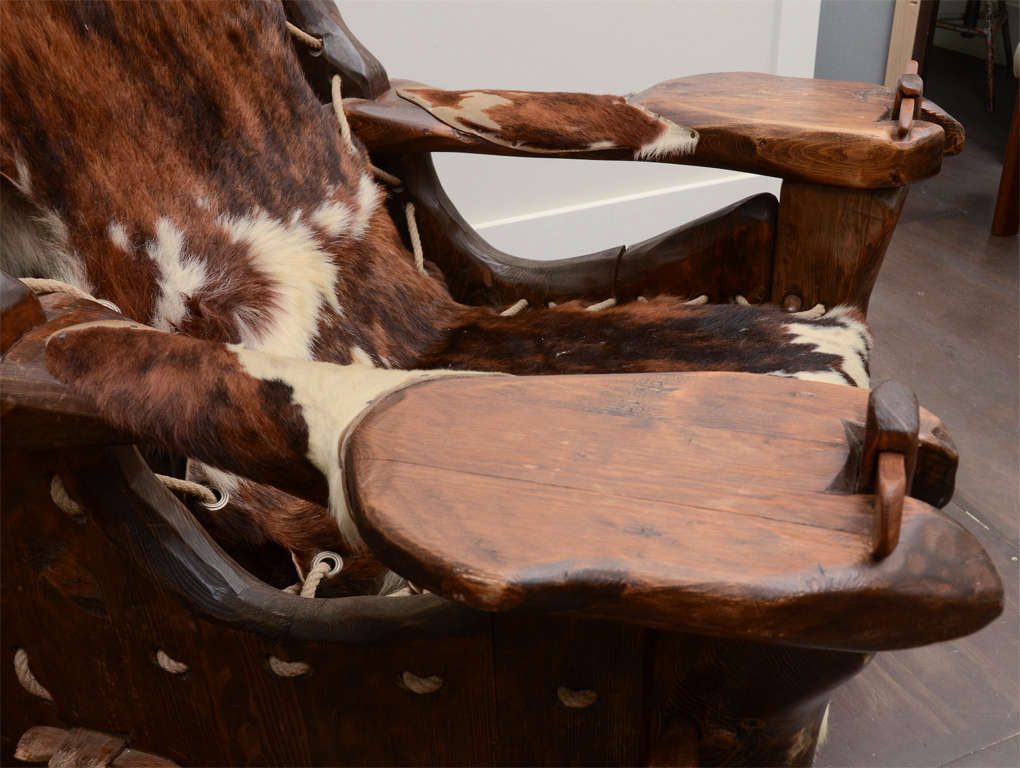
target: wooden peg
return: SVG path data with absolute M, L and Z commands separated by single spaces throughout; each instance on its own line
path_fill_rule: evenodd
M 904 455 L 906 490 L 909 494 L 917 457 L 917 440 L 919 429 L 919 411 L 916 396 L 907 386 L 895 381 L 886 381 L 875 388 L 869 396 L 867 415 L 858 480 L 856 488 L 858 493 L 872 493 L 876 486 L 878 455 L 883 452 L 892 452 Z
M 899 540 L 903 508 L 907 485 L 905 458 L 903 454 L 892 452 L 883 452 L 878 455 L 875 496 L 875 521 L 872 540 L 872 555 L 876 560 L 885 558 L 894 550 Z
M 904 139 L 909 135 L 913 120 L 920 117 L 923 88 L 923 82 L 918 74 L 918 64 L 917 60 L 911 60 L 908 64 L 904 73 L 898 81 L 892 114 L 897 121 L 897 138 Z
M 910 389 L 895 381 L 888 381 L 878 386 L 869 397 L 866 423 L 857 488 L 858 492 L 875 492 L 875 518 L 872 540 L 872 557 L 882 559 L 894 550 L 899 540 L 904 499 L 909 492 L 916 464 L 919 427 L 919 410 L 916 398 Z

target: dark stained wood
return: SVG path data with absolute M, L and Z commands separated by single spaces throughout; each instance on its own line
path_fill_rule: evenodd
M 897 187 L 938 173 L 946 144 L 944 124 L 954 131 L 952 118 L 941 111 L 936 122 L 927 122 L 934 110 L 925 111 L 908 138 L 899 140 L 893 111 L 895 91 L 871 84 L 788 78 L 756 73 L 727 73 L 696 76 L 667 81 L 632 96 L 628 100 L 696 131 L 701 137 L 693 155 L 671 158 L 669 162 L 720 167 L 818 183 L 859 188 Z M 427 151 L 452 151 L 520 155 L 529 153 L 453 128 L 390 91 L 373 102 L 344 100 L 352 127 L 371 152 L 385 155 Z M 550 156 L 633 159 L 633 153 L 617 150 L 553 153 Z M 395 88 L 417 85 L 408 81 L 394 81 Z
M 913 121 L 921 116 L 921 104 L 920 100 L 923 92 L 923 83 L 918 74 L 918 64 L 917 60 L 910 60 L 907 65 L 905 73 L 898 80 L 893 111 L 893 116 L 898 120 L 897 133 L 897 138 L 902 139 L 908 137 Z
M 329 0 L 284 0 L 283 4 L 287 17 L 294 25 L 323 42 L 323 47 L 316 52 L 299 42 L 294 43 L 303 68 L 310 84 L 322 101 L 329 103 L 331 99 L 331 79 L 334 74 L 341 75 L 344 95 L 355 97 L 374 98 L 387 90 L 389 84 L 385 70 L 381 64 L 354 36 L 344 22 L 335 4 Z
M 877 386 L 871 393 L 868 399 L 867 417 L 860 471 L 856 491 L 867 492 L 875 488 L 878 459 L 881 452 L 893 452 L 905 456 L 906 490 L 909 494 L 916 461 L 919 429 L 919 409 L 916 397 L 910 389 L 896 381 L 886 381 Z
M 1015 236 L 1020 230 L 1020 92 L 1012 113 L 1010 130 L 1006 145 L 991 229 L 992 235 L 1003 236 Z
M 804 309 L 820 303 L 828 307 L 843 303 L 854 305 L 866 313 L 871 292 L 906 196 L 907 187 L 882 190 L 854 190 L 788 181 L 783 184 L 779 209 L 771 294 L 773 302 L 791 296 L 799 298 Z
M 951 115 L 938 105 L 927 99 L 921 98 L 921 115 L 924 120 L 941 126 L 945 133 L 944 156 L 958 155 L 962 150 L 966 140 L 964 126 Z
M 493 248 L 462 218 L 442 188 L 429 157 L 404 158 L 397 170 L 413 203 L 426 257 L 441 269 L 454 299 L 469 304 L 508 305 L 524 297 L 534 305 L 578 299 L 596 302 L 612 296 L 621 301 L 664 293 L 692 297 L 707 293 L 713 301 L 724 302 L 741 293 L 754 303 L 768 298 L 776 212 L 775 198 L 767 194 L 754 196 L 698 220 L 631 246 L 618 246 L 587 255 L 543 261 L 518 258 Z M 401 207 L 404 197 L 398 196 L 396 204 Z
M 5 354 L 24 333 L 45 321 L 45 316 L 35 294 L 20 281 L 0 271 L 0 354 Z
M 116 757 L 113 764 L 116 768 L 175 768 L 177 764 L 171 761 L 153 754 L 132 749 L 128 747 Z
M 820 695 L 859 668 L 859 655 L 787 649 L 706 638 L 680 638 L 698 652 L 678 655 L 673 637 L 637 627 L 550 616 L 505 615 L 481 620 L 475 632 L 440 637 L 420 629 L 401 640 L 336 643 L 259 636 L 194 613 L 161 584 L 155 571 L 115 544 L 97 522 L 90 487 L 103 481 L 122 482 L 84 453 L 16 455 L 8 451 L 3 456 L 5 474 L 22 472 L 19 488 L 4 485 L 4 582 L 16 579 L 23 589 L 0 592 L 4 614 L 33 617 L 10 625 L 4 640 L 30 649 L 35 673 L 56 695 L 43 716 L 35 700 L 9 679 L 11 664 L 4 664 L 4 733 L 44 722 L 63 729 L 76 722 L 112 733 L 131 733 L 131 743 L 184 765 L 623 764 L 642 764 L 651 744 L 664 744 L 654 724 L 667 715 L 675 734 L 675 701 L 710 738 L 702 764 L 770 765 L 796 745 L 799 756 L 814 743 L 801 732 L 817 725 Z M 99 601 L 87 612 L 39 576 L 68 559 L 99 586 Z M 72 526 L 48 500 L 47 477 L 57 470 L 91 510 L 85 522 Z M 416 695 L 399 684 L 404 671 L 442 677 L 443 687 L 433 695 Z M 311 673 L 300 678 L 278 678 L 267 669 L 268 655 L 310 663 Z M 596 702 L 585 708 L 567 708 L 556 695 L 560 686 L 597 693 Z M 185 675 L 169 675 L 152 661 L 157 648 L 190 665 Z M 689 665 L 686 676 L 663 675 L 658 664 Z M 728 728 L 732 760 L 720 759 Z M 66 653 L 66 638 L 74 634 L 76 653 Z M 742 699 L 736 691 L 752 687 L 756 695 Z M 132 764 L 167 764 L 138 757 Z M 399 598 L 367 598 L 385 604 Z
M 904 501 L 907 494 L 907 480 L 904 454 L 892 452 L 882 452 L 878 457 L 875 485 L 875 509 L 876 517 L 872 545 L 872 555 L 877 559 L 882 559 L 892 553 L 899 541 L 901 528 Z
M 698 765 L 729 766 L 783 766 L 811 764 L 826 703 L 836 687 L 859 672 L 870 661 L 870 655 L 744 642 L 673 633 L 656 633 L 651 651 L 651 709 L 657 714 L 651 724 L 651 744 L 667 739 L 674 730 L 695 723 L 698 736 Z M 652 761 L 655 765 L 687 765 L 682 754 L 676 760 Z
M 645 708 L 645 669 L 649 631 L 635 626 L 567 620 L 551 625 L 541 617 L 504 615 L 493 617 L 493 676 L 499 720 L 499 764 L 515 766 L 536 765 L 642 765 L 646 737 L 646 722 L 629 714 Z M 582 708 L 564 706 L 558 695 L 558 687 L 593 691 L 598 696 L 593 704 Z M 532 716 L 521 724 L 513 723 L 514 714 L 528 711 Z
M 345 464 L 352 510 L 362 535 L 386 563 L 425 587 L 477 608 L 502 611 L 517 607 L 556 609 L 687 631 L 853 650 L 874 650 L 930 642 L 981 627 L 1001 611 L 1001 584 L 975 540 L 934 510 L 913 498 L 904 503 L 902 543 L 880 564 L 869 561 L 873 514 L 871 496 L 825 492 L 848 455 L 839 415 L 862 421 L 863 405 L 854 389 L 740 374 L 666 374 L 440 381 L 418 385 L 382 400 L 351 435 Z M 525 444 L 527 457 L 508 462 Z
M 676 717 L 669 727 L 653 737 L 648 764 L 651 768 L 659 767 L 664 768 L 678 766 L 698 766 L 699 734 L 696 724 L 685 717 Z
M 622 301 L 629 301 L 641 295 L 649 297 L 663 293 L 692 297 L 706 294 L 711 302 L 724 303 L 741 294 L 753 304 L 769 299 L 778 202 L 774 196 L 766 193 L 747 198 L 707 216 L 626 248 L 620 259 L 612 295 Z
M 126 746 L 125 739 L 96 731 L 80 728 L 73 728 L 49 761 L 50 768 L 106 768 Z

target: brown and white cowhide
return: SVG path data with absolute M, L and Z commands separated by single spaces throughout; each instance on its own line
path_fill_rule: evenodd
M 359 143 L 351 150 L 306 83 L 277 2 L 226 0 L 222 2 L 81 2 L 0 3 L 5 42 L 0 51 L 0 171 L 3 177 L 3 232 L 0 267 L 15 275 L 59 278 L 115 304 L 127 318 L 163 331 L 96 327 L 69 331 L 51 348 L 53 372 L 96 400 L 111 419 L 160 444 L 208 462 L 202 476 L 232 493 L 232 504 L 206 521 L 215 537 L 248 564 L 258 557 L 295 560 L 303 570 L 323 548 L 351 555 L 357 537 L 341 535 L 343 512 L 298 499 L 271 486 L 281 472 L 266 457 L 292 456 L 291 472 L 323 473 L 316 456 L 335 436 L 316 435 L 313 420 L 287 418 L 310 402 L 293 373 L 310 364 L 330 368 L 331 398 L 346 408 L 360 402 L 348 384 L 375 368 L 397 380 L 404 369 L 452 369 L 530 374 L 656 371 L 739 370 L 866 386 L 870 337 L 860 314 L 840 307 L 817 319 L 793 317 L 773 308 L 687 304 L 669 296 L 592 313 L 576 302 L 508 317 L 453 301 L 441 283 L 413 268 Z M 630 139 L 638 156 L 682 150 L 685 130 L 641 113 L 647 131 Z M 474 105 L 473 129 L 484 130 L 486 118 L 506 130 L 513 120 L 512 97 L 476 91 L 453 106 Z M 336 594 L 367 589 L 384 570 L 364 552 L 333 586 Z M 610 114 L 634 114 L 624 101 L 608 98 L 599 110 L 572 109 L 577 123 L 597 127 Z M 558 125 L 553 101 L 531 104 L 527 120 Z M 605 127 L 573 133 L 577 142 L 613 133 Z M 181 391 L 206 393 L 190 400 L 182 418 Z M 136 345 L 110 333 L 145 335 Z M 215 422 L 228 425 L 217 437 L 207 426 Z M 245 466 L 248 480 L 229 472 Z M 235 428 L 253 418 L 250 431 Z

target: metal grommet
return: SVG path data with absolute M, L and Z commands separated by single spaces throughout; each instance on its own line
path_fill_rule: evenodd
M 343 558 L 338 554 L 331 551 L 322 551 L 315 556 L 312 562 L 313 569 L 321 563 L 333 560 L 333 565 L 330 570 L 325 574 L 325 579 L 334 576 L 342 571 L 343 563 Z
M 211 488 L 213 493 L 218 496 L 217 500 L 211 503 L 201 502 L 203 507 L 210 511 L 217 511 L 222 509 L 230 502 L 230 495 L 227 491 L 223 491 L 219 489 Z

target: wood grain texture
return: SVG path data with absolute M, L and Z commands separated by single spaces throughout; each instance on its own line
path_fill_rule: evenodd
M 804 308 L 820 303 L 828 307 L 842 303 L 851 304 L 866 312 L 871 292 L 906 196 L 907 188 L 869 191 L 853 190 L 795 182 L 783 182 L 778 218 L 771 296 L 774 302 L 791 295 L 799 298 Z
M 36 726 L 24 732 L 17 744 L 14 755 L 15 759 L 29 763 L 40 763 L 47 762 L 56 752 L 68 734 L 66 730 L 49 726 Z
M 670 162 L 720 167 L 818 183 L 857 188 L 897 187 L 936 174 L 945 149 L 957 150 L 963 133 L 951 116 L 933 105 L 922 111 L 922 118 L 905 140 L 898 140 L 892 112 L 895 90 L 869 84 L 780 77 L 756 73 L 727 73 L 692 76 L 664 82 L 632 96 L 628 100 L 700 133 L 701 138 L 694 154 L 671 159 Z M 451 151 L 528 156 L 527 152 L 498 144 L 453 128 L 390 91 L 371 101 L 344 100 L 352 128 L 370 151 L 389 156 L 409 152 Z M 633 152 L 609 149 L 588 152 L 561 154 L 565 157 L 633 159 Z M 410 81 L 393 81 L 394 88 L 417 85 Z M 950 142 L 945 141 L 947 132 L 955 134 Z
M 50 768 L 107 768 L 126 746 L 126 739 L 83 728 L 72 728 L 49 762 Z
M 863 403 L 854 389 L 737 374 L 667 374 L 659 376 L 599 376 L 438 382 L 417 386 L 385 399 L 366 416 L 350 440 L 345 463 L 352 511 L 363 536 L 386 563 L 429 589 L 482 610 L 556 609 L 680 630 L 851 650 L 875 650 L 932 642 L 982 627 L 1001 611 L 1001 584 L 982 550 L 968 534 L 923 503 L 909 498 L 904 506 L 902 542 L 894 554 L 876 565 L 869 558 L 873 513 L 871 496 L 826 493 L 848 456 L 839 415 L 862 419 Z
M 434 634 L 419 623 L 405 635 L 324 642 L 248 631 L 223 617 L 213 620 L 162 582 L 157 553 L 132 549 L 110 522 L 111 514 L 131 520 L 135 514 L 96 490 L 110 485 L 116 495 L 142 482 L 86 452 L 3 452 L 3 471 L 23 478 L 19 485 L 4 484 L 2 579 L 20 589 L 0 591 L 6 642 L 29 649 L 35 674 L 55 693 L 53 705 L 31 697 L 14 681 L 11 663 L 2 664 L 4 760 L 26 729 L 41 724 L 64 730 L 77 722 L 107 733 L 130 733 L 132 746 L 167 758 L 147 763 L 142 755 L 124 765 L 179 763 L 183 765 L 633 765 L 645 762 L 655 723 L 668 702 L 682 702 L 693 723 L 708 724 L 715 744 L 732 724 L 741 747 L 732 754 L 766 766 L 800 733 L 794 713 L 815 711 L 819 694 L 857 670 L 837 654 L 659 634 L 645 628 L 553 616 L 481 615 L 471 632 Z M 83 521 L 72 526 L 48 498 L 48 477 L 58 472 L 89 511 Z M 298 678 L 278 678 L 267 666 L 270 655 L 311 664 L 311 674 Z M 404 671 L 443 679 L 436 693 L 419 696 L 400 684 Z M 73 580 L 53 580 L 55 570 L 73 574 L 96 585 L 90 604 L 74 600 Z M 565 707 L 557 693 L 558 687 L 595 691 L 595 702 L 584 708 Z M 169 675 L 152 660 L 157 648 L 190 666 L 184 675 Z M 352 606 L 367 601 L 406 608 L 408 601 L 431 602 L 437 597 L 345 599 Z M 657 664 L 683 664 L 690 658 L 692 674 L 660 675 Z M 735 695 L 755 668 L 756 697 L 743 702 Z M 717 747 L 702 764 L 729 764 Z M 684 642 L 699 649 L 689 657 L 673 655 Z M 66 648 L 69 636 L 75 637 L 74 653 Z M 770 685 L 770 670 L 782 671 Z M 181 546 L 167 537 L 168 549 Z
M 35 294 L 20 281 L 0 271 L 0 354 L 6 354 L 10 347 L 29 330 L 45 321 L 45 316 Z
M 898 544 L 900 536 L 904 501 L 906 497 L 908 482 L 903 454 L 891 452 L 883 452 L 878 456 L 875 486 L 875 521 L 872 545 L 872 556 L 878 559 L 884 558 L 891 554 Z
M 916 397 L 910 389 L 896 381 L 886 381 L 878 385 L 869 395 L 862 456 L 856 491 L 867 492 L 875 487 L 879 455 L 884 452 L 894 452 L 904 456 L 906 491 L 910 491 L 911 481 L 916 464 L 917 438 L 919 431 L 919 409 Z

